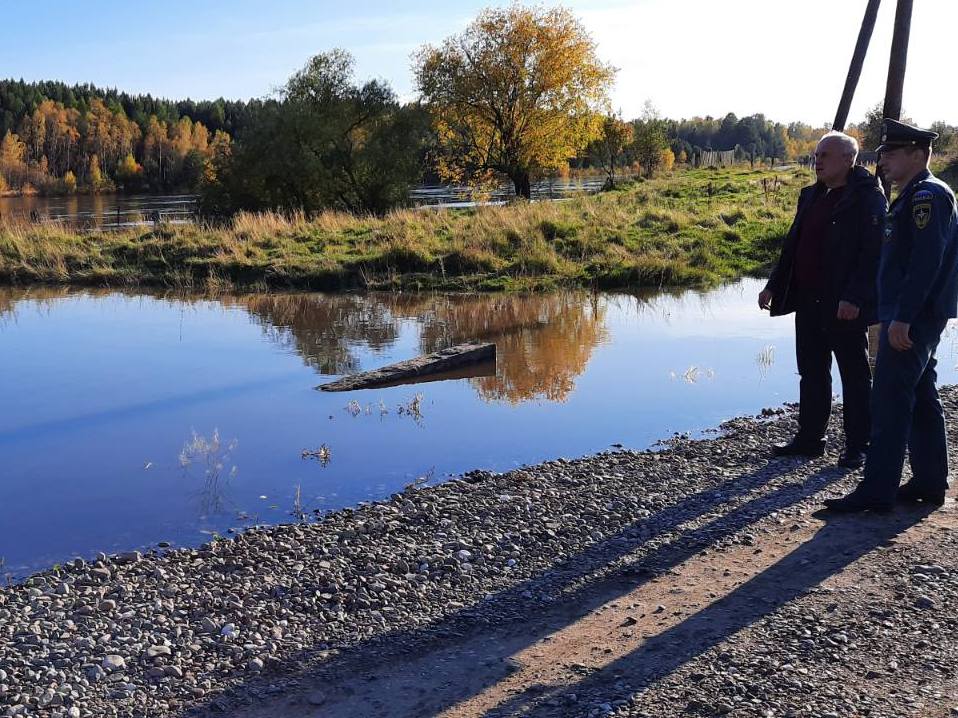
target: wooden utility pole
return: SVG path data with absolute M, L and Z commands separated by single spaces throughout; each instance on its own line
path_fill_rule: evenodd
M 886 91 L 883 109 L 883 117 L 900 121 L 901 115 L 904 77 L 905 75 L 913 4 L 913 0 L 898 0 L 886 87 Z M 884 186 L 886 197 L 890 198 L 891 194 L 890 183 L 886 182 L 879 166 L 879 175 Z
M 887 81 L 883 113 L 886 118 L 900 120 L 902 105 L 903 86 L 906 67 L 913 4 L 913 0 L 898 0 Z
M 853 55 L 840 102 L 832 128 L 837 131 L 844 131 L 851 103 L 859 81 L 863 65 L 875 24 L 881 0 L 868 0 L 867 6 Z

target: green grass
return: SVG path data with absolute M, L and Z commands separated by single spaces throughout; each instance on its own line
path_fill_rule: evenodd
M 48 225 L 0 225 L 0 281 L 18 284 L 40 282 L 118 286 L 150 285 L 199 290 L 237 289 L 339 289 L 544 290 L 567 286 L 614 289 L 656 286 L 700 286 L 762 271 L 775 257 L 790 222 L 799 188 L 810 181 L 809 173 L 794 169 L 776 171 L 736 169 L 678 171 L 669 176 L 636 182 L 609 192 L 558 202 L 525 203 L 465 210 L 401 210 L 379 218 L 327 212 L 316 217 L 241 214 L 227 227 L 184 225 L 106 233 L 79 231 Z

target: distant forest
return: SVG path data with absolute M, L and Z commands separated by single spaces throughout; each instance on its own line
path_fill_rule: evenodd
M 198 187 L 205 164 L 215 150 L 245 126 L 263 101 L 174 101 L 99 88 L 90 84 L 69 86 L 61 82 L 29 82 L 0 79 L 0 189 L 44 193 L 70 192 L 79 189 L 90 191 L 164 192 Z
M 69 86 L 55 81 L 28 83 L 21 80 L 0 80 L 0 192 L 52 194 L 78 192 L 165 192 L 198 190 L 230 153 L 234 139 L 260 151 L 270 151 L 270 144 L 262 141 L 262 132 L 283 106 L 284 97 L 244 101 L 216 100 L 170 100 L 100 88 L 89 84 Z M 650 127 L 672 154 L 667 164 L 686 162 L 703 150 L 736 150 L 737 159 L 773 157 L 783 161 L 809 154 L 826 128 L 799 123 L 785 124 L 769 120 L 760 114 L 740 118 L 731 113 L 722 118 L 662 119 L 648 106 L 642 118 L 628 121 L 630 137 L 648 136 Z M 415 133 L 404 143 L 412 154 L 412 167 L 403 176 L 414 181 L 437 181 L 429 150 L 437 144 L 434 133 L 417 102 L 397 107 L 405 120 L 389 126 L 389 132 Z M 868 147 L 875 143 L 880 113 L 874 108 L 864 122 L 849 129 Z M 578 169 L 602 166 L 593 147 L 587 147 L 568 163 Z M 943 134 L 939 147 L 954 145 L 955 128 L 939 122 L 935 127 Z M 624 167 L 641 168 L 641 158 L 625 146 L 620 160 Z M 401 205 L 402 198 L 394 192 L 381 202 Z M 352 207 L 348 201 L 339 202 L 348 209 L 364 209 L 361 197 Z M 382 101 L 395 102 L 386 86 Z

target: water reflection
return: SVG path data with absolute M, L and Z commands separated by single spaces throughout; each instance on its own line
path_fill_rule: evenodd
M 600 299 L 572 293 L 538 296 L 449 296 L 429 298 L 397 298 L 396 309 L 408 317 L 421 317 L 420 351 L 425 354 L 470 340 L 495 342 L 497 346 L 497 374 L 493 377 L 479 377 L 469 380 L 484 400 L 504 400 L 514 404 L 538 398 L 558 402 L 564 401 L 574 388 L 576 377 L 582 373 L 596 346 L 605 341 L 608 335 L 604 325 L 605 310 Z
M 562 401 L 573 391 L 575 378 L 583 371 L 595 347 L 607 339 L 602 300 L 575 293 L 528 296 L 477 295 L 455 296 L 431 295 L 254 295 L 241 300 L 271 340 L 296 350 L 310 366 L 325 374 L 341 374 L 359 371 L 358 349 L 382 350 L 396 343 L 402 320 L 408 320 L 419 324 L 419 353 L 426 354 L 468 341 L 496 342 L 498 358 L 496 375 L 469 379 L 481 397 L 487 400 L 503 400 L 514 403 L 535 399 Z
M 115 229 L 150 224 L 154 216 L 159 215 L 164 222 L 179 223 L 193 220 L 196 210 L 196 197 L 192 195 L 162 195 L 77 194 L 62 196 L 34 196 L 0 197 L 0 219 L 12 222 L 30 222 L 32 216 L 38 216 L 42 222 L 53 222 L 84 229 Z
M 193 431 L 191 439 L 186 442 L 177 457 L 185 479 L 200 488 L 192 490 L 198 505 L 198 515 L 203 518 L 224 513 L 230 508 L 228 497 L 229 484 L 237 476 L 238 468 L 232 461 L 232 456 L 239 442 L 235 438 L 225 444 L 221 440 L 218 428 L 214 430 L 209 438 Z
M 360 347 L 382 350 L 394 344 L 399 336 L 399 321 L 386 302 L 376 298 L 357 295 L 271 294 L 221 299 L 225 304 L 234 303 L 244 306 L 270 340 L 282 346 L 295 350 L 307 364 L 322 374 L 332 375 L 356 372 L 360 365 L 357 352 Z
M 370 362 L 369 351 L 379 354 L 395 349 L 405 323 L 416 326 L 418 347 L 411 353 L 430 353 L 468 340 L 496 342 L 498 358 L 494 373 L 484 366 L 450 374 L 446 379 L 466 378 L 482 400 L 516 405 L 530 400 L 565 401 L 575 388 L 576 378 L 584 371 L 596 347 L 607 341 L 609 333 L 605 325 L 609 298 L 578 293 L 559 293 L 547 295 L 515 296 L 491 295 L 359 295 L 275 294 L 209 297 L 151 294 L 180 308 L 180 325 L 185 311 L 211 304 L 245 311 L 271 343 L 299 355 L 306 365 L 323 375 L 342 375 L 387 362 Z M 38 287 L 27 290 L 0 289 L 0 321 L 15 321 L 17 303 L 28 302 L 35 310 L 50 311 L 57 301 L 71 297 L 103 298 L 121 295 L 135 300 L 143 294 L 104 289 L 78 289 L 59 287 Z M 642 298 L 634 298 L 638 307 L 646 301 Z
M 0 552 L 15 573 L 82 555 L 147 547 L 161 541 L 187 545 L 250 523 L 273 523 L 384 497 L 408 484 L 479 468 L 500 471 L 546 459 L 604 450 L 613 445 L 642 449 L 675 431 L 693 432 L 797 398 L 792 320 L 768 318 L 753 305 L 761 282 L 748 280 L 712 291 L 627 295 L 554 294 L 541 296 L 341 295 L 296 294 L 211 297 L 46 287 L 0 291 Z M 375 368 L 467 340 L 495 341 L 499 348 L 497 373 L 341 395 L 313 390 L 330 376 Z M 950 326 L 941 345 L 940 381 L 953 383 L 957 335 Z

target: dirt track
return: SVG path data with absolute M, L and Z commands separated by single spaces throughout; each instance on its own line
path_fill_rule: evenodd
M 829 466 L 829 457 L 816 462 L 773 462 L 783 475 L 718 507 L 708 515 L 675 526 L 673 539 L 650 553 L 641 541 L 608 574 L 530 604 L 527 611 L 501 620 L 480 614 L 473 630 L 405 646 L 395 655 L 386 645 L 300 677 L 296 689 L 229 712 L 238 718 L 376 716 L 381 718 L 503 716 L 717 716 L 958 716 L 958 691 L 954 680 L 958 662 L 958 512 L 952 499 L 941 510 L 901 509 L 893 516 L 824 517 L 812 515 L 833 480 L 854 481 Z

